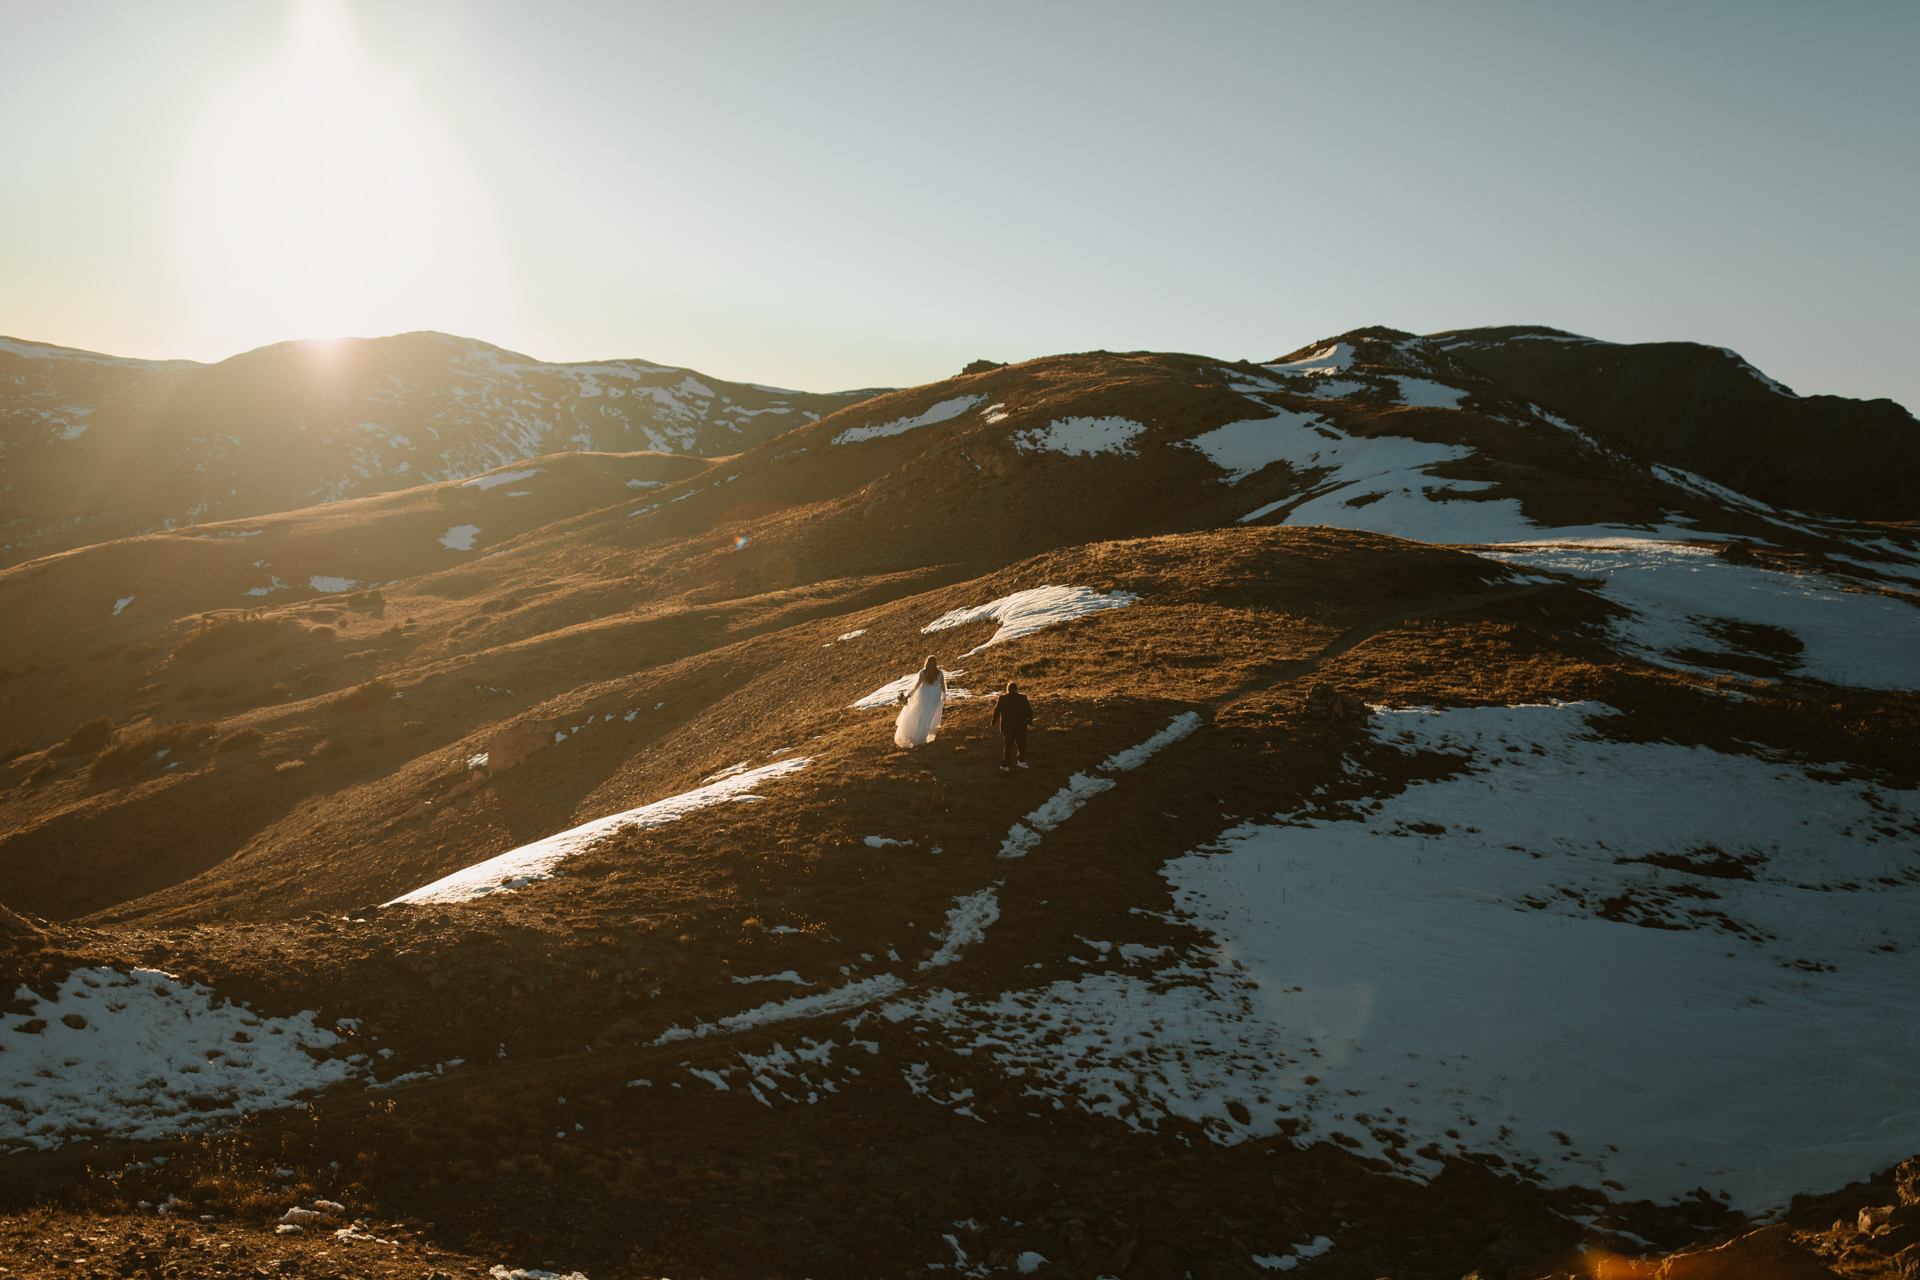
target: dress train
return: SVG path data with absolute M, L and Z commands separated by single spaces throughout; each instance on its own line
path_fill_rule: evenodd
M 935 683 L 917 682 L 912 694 L 896 718 L 894 741 L 896 746 L 907 748 L 929 744 L 934 741 L 943 718 L 944 672 L 941 680 Z

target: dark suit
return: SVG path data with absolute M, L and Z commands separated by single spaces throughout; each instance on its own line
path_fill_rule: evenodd
M 1030 702 L 1022 693 L 1005 693 L 997 700 L 993 712 L 992 723 L 1000 729 L 1004 738 L 1002 767 L 1012 766 L 1016 759 L 1024 763 L 1026 753 L 1027 731 L 1034 718 Z

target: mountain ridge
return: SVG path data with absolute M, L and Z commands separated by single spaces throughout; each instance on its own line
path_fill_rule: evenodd
M 376 339 L 309 340 L 272 344 L 216 362 L 138 361 L 8 339 L 0 347 L 0 564 L 119 536 L 274 511 L 410 486 L 422 480 L 462 478 L 526 457 L 568 449 L 728 454 L 777 433 L 781 423 L 832 412 L 870 392 L 806 393 L 710 378 L 690 370 L 634 360 L 546 363 L 477 340 L 424 331 Z
M 547 363 L 475 339 L 424 331 L 383 338 L 275 343 L 215 363 L 137 360 L 17 339 L 0 339 L 0 565 L 115 537 L 249 516 L 473 474 L 562 449 L 730 454 L 886 389 L 811 394 L 724 380 L 636 359 Z M 1599 443 L 1651 463 L 1678 467 L 1780 506 L 1879 520 L 1910 520 L 1920 467 L 1920 426 L 1894 402 L 1794 396 L 1733 353 L 1696 344 L 1611 344 L 1536 326 L 1451 331 L 1423 338 L 1384 327 L 1362 329 L 1301 348 L 1294 357 L 1352 337 L 1423 343 L 1425 367 L 1492 378 L 1506 393 L 1543 406 Z
M 1920 423 L 1907 408 L 1889 399 L 1858 400 L 1834 395 L 1799 396 L 1729 349 L 1690 342 L 1610 343 L 1539 326 L 1509 326 L 1440 332 L 1428 337 L 1460 359 L 1593 433 L 1655 462 L 1679 466 L 1778 506 L 1884 521 L 1910 521 L 1920 517 Z

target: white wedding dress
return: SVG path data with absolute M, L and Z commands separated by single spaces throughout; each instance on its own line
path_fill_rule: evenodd
M 917 681 L 913 692 L 899 713 L 895 724 L 894 741 L 896 746 L 907 748 L 929 744 L 934 741 L 942 720 L 943 711 L 945 674 L 936 682 Z

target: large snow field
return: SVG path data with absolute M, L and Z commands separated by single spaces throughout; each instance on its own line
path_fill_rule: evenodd
M 1213 935 L 1213 951 L 1176 958 L 1121 944 L 1124 965 L 1034 989 L 980 997 L 943 989 L 885 1006 L 888 1018 L 941 1028 L 956 1046 L 986 1054 L 1035 1094 L 1150 1126 L 1161 1113 L 1205 1121 L 1224 1142 L 1299 1122 L 1302 1140 L 1328 1138 L 1400 1160 L 1414 1174 L 1439 1169 L 1419 1148 L 1492 1152 L 1551 1184 L 1615 1182 L 1630 1197 L 1674 1198 L 1702 1186 L 1750 1212 L 1781 1208 L 1794 1192 L 1836 1185 L 1920 1147 L 1920 1032 L 1912 1021 L 1920 980 L 1912 955 L 1920 898 L 1912 851 L 1920 828 L 1920 798 L 1858 782 L 1826 781 L 1784 761 L 1672 745 L 1608 743 L 1589 727 L 1610 708 L 1567 704 L 1387 714 L 1375 731 L 1397 745 L 1456 754 L 1462 771 L 1338 813 L 1239 828 L 1165 866 L 1177 910 Z M 1718 876 L 1628 861 L 1689 859 Z M 1112 942 L 1085 940 L 1084 965 L 1114 952 Z M 1638 927 L 1601 912 L 1674 926 Z
M 1051 626 L 1109 609 L 1122 608 L 1136 602 L 1139 597 L 1119 589 L 1103 595 L 1088 588 L 1046 585 L 1004 596 L 979 606 L 949 611 L 921 628 L 924 635 L 979 621 L 995 621 L 1001 624 L 992 637 L 959 657 L 967 657 L 988 647 L 1030 635 Z
M 1605 545 L 1541 545 L 1492 549 L 1485 553 L 1505 561 L 1603 580 L 1602 594 L 1633 611 L 1613 624 L 1615 642 L 1625 650 L 1664 664 L 1718 671 L 1712 662 L 1678 656 L 1680 651 L 1739 652 L 1757 643 L 1783 664 L 1785 673 L 1857 687 L 1910 689 L 1920 687 L 1920 610 L 1893 596 L 1839 589 L 1829 579 L 1730 563 L 1701 548 L 1664 542 L 1616 539 Z M 1790 634 L 1783 648 L 1778 637 L 1741 636 L 1742 626 L 1776 628 Z
M 689 813 L 721 803 L 759 800 L 751 791 L 757 786 L 807 767 L 812 757 L 795 757 L 727 776 L 704 786 L 643 806 L 603 817 L 516 848 L 456 872 L 396 898 L 383 905 L 465 902 L 552 878 L 560 862 L 585 851 L 623 826 L 652 827 L 675 821 Z
M 1428 473 L 1435 466 L 1474 455 L 1470 447 L 1422 441 L 1399 435 L 1353 436 L 1317 412 L 1278 409 L 1250 393 L 1268 416 L 1230 423 L 1183 443 L 1205 454 L 1233 485 L 1279 461 L 1303 473 L 1320 473 L 1308 490 L 1262 505 L 1240 517 L 1241 524 L 1258 521 L 1286 510 L 1282 523 L 1359 529 L 1443 545 L 1532 541 L 1588 542 L 1618 538 L 1684 540 L 1721 537 L 1706 527 L 1681 527 L 1674 512 L 1662 524 L 1547 526 L 1526 517 L 1518 499 L 1478 496 L 1495 487 L 1491 482 L 1441 479 Z M 1650 474 L 1680 494 L 1703 497 L 1775 525 L 1789 535 L 1854 540 L 1870 558 L 1835 557 L 1877 573 L 1920 583 L 1920 556 L 1889 539 L 1862 539 L 1858 528 L 1838 521 L 1775 507 L 1679 468 L 1654 466 Z M 1330 360 L 1298 362 L 1304 367 L 1270 366 L 1285 382 L 1253 377 L 1233 368 L 1222 369 L 1244 392 L 1282 391 L 1325 399 L 1343 398 L 1364 390 L 1388 391 L 1407 405 L 1454 409 L 1469 392 L 1421 378 L 1374 376 L 1371 383 L 1324 380 L 1336 367 Z M 1551 414 L 1544 416 L 1585 441 L 1585 434 Z
M 1525 517 L 1518 499 L 1474 497 L 1494 485 L 1489 481 L 1440 479 L 1427 474 L 1427 468 L 1473 455 L 1465 446 L 1426 442 L 1396 435 L 1351 436 L 1312 414 L 1282 410 L 1269 417 L 1229 423 L 1190 441 L 1235 483 L 1278 461 L 1301 471 L 1325 471 L 1309 491 L 1266 504 L 1239 518 L 1245 524 L 1291 507 L 1282 523 L 1293 526 L 1317 525 L 1365 530 L 1419 541 L 1460 544 L 1522 541 L 1546 533 L 1565 539 L 1630 536 L 1687 539 L 1697 532 L 1665 525 L 1652 529 L 1610 524 L 1549 529 Z
M 1659 662 L 1718 672 L 1727 669 L 1681 651 L 1758 655 L 1779 666 L 1777 673 L 1874 688 L 1920 688 L 1920 611 L 1894 597 L 1843 589 L 1828 579 L 1727 562 L 1686 541 L 1714 535 L 1672 524 L 1638 528 L 1624 525 L 1544 526 L 1526 518 L 1517 499 L 1476 497 L 1490 482 L 1434 479 L 1426 468 L 1470 454 L 1467 448 L 1393 436 L 1351 437 L 1310 414 L 1282 411 L 1270 417 L 1227 424 L 1190 441 L 1235 483 L 1277 461 L 1322 476 L 1306 494 L 1265 504 L 1240 518 L 1246 524 L 1290 507 L 1281 523 L 1358 529 L 1430 543 L 1490 546 L 1496 559 L 1603 580 L 1602 592 L 1633 612 L 1615 626 L 1615 639 L 1627 650 Z M 1741 506 L 1789 529 L 1803 529 L 1784 513 L 1685 474 L 1668 471 L 1666 481 Z M 1867 567 L 1899 576 L 1898 564 L 1874 561 Z M 1906 561 L 1902 548 L 1887 545 L 1888 557 Z M 1777 627 L 1786 638 L 1751 630 Z
M 341 1041 L 306 1011 L 286 1018 L 266 1018 L 217 998 L 213 990 L 149 968 L 124 972 L 83 967 L 70 972 L 51 1001 L 21 985 L 14 998 L 33 1006 L 27 1014 L 7 1014 L 0 1068 L 0 1149 L 10 1154 L 32 1148 L 50 1149 L 77 1137 L 157 1139 L 201 1131 L 245 1113 L 290 1105 L 301 1095 L 355 1074 L 348 1062 L 313 1057 L 307 1050 L 332 1048 Z

